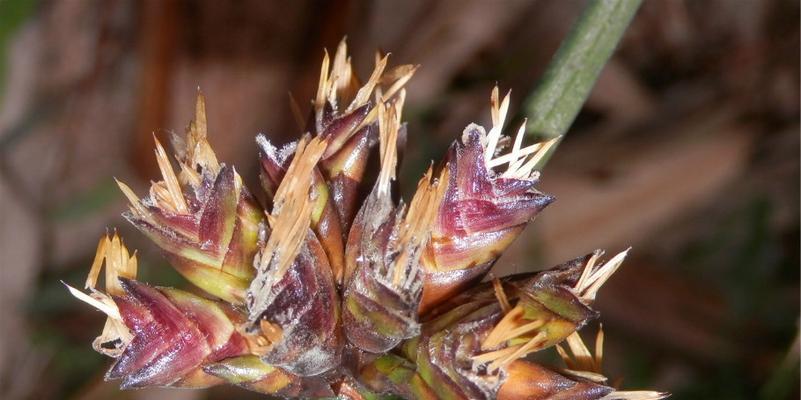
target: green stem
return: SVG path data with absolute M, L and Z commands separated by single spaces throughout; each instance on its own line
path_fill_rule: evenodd
M 798 332 L 791 346 L 784 359 L 771 375 L 764 386 L 761 388 L 759 398 L 764 400 L 775 399 L 790 398 L 794 389 L 797 384 L 797 378 L 799 375 L 799 348 L 801 348 L 801 332 Z
M 541 82 L 525 103 L 526 112 L 528 119 L 527 132 L 547 138 L 554 138 L 565 134 L 586 100 L 603 67 L 611 55 L 640 5 L 641 0 L 589 0 L 585 9 L 558 50 L 543 76 Z

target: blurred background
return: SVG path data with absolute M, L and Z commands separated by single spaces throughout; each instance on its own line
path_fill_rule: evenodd
M 260 1 L 0 0 L 0 305 L 0 399 L 196 399 L 257 398 L 241 389 L 217 388 L 205 391 L 119 391 L 101 378 L 111 361 L 92 351 L 89 343 L 100 332 L 105 318 L 70 297 L 59 281 L 82 283 L 102 232 L 117 228 L 131 247 L 140 250 L 142 280 L 165 285 L 185 285 L 149 243 L 118 216 L 126 206 L 111 177 L 129 182 L 140 194 L 156 175 L 151 136 L 182 130 L 190 120 L 197 87 L 207 94 L 210 138 L 222 161 L 235 164 L 251 183 L 257 175 L 254 136 L 261 131 L 281 143 L 298 135 L 286 95 L 309 100 L 316 88 L 323 46 L 332 50 L 345 34 L 362 77 L 370 73 L 376 48 L 393 53 L 390 62 L 422 64 L 409 86 L 406 116 L 411 134 L 401 180 L 407 192 L 431 159 L 437 159 L 469 122 L 489 122 L 489 93 L 495 83 L 512 91 L 512 111 L 522 120 L 519 109 L 585 2 L 579 1 L 322 1 L 266 2 Z M 653 388 L 673 392 L 675 399 L 787 399 L 799 397 L 799 5 L 797 1 L 718 0 L 706 1 L 652 0 L 644 4 L 558 152 L 544 170 L 541 190 L 558 197 L 498 263 L 498 274 L 537 270 L 600 247 L 616 252 L 632 245 L 631 258 L 600 293 L 599 304 L 607 338 L 605 372 L 627 388 Z

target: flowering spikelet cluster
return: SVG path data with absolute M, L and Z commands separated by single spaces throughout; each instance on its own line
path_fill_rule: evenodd
M 118 185 L 131 204 L 124 217 L 158 245 L 175 269 L 200 290 L 190 292 L 137 282 L 137 261 L 116 234 L 102 237 L 83 291 L 68 286 L 70 293 L 108 315 L 106 325 L 92 346 L 99 352 L 116 359 L 105 378 L 121 380 L 122 389 L 154 386 L 200 388 L 226 383 L 278 397 L 373 399 L 389 396 L 413 399 L 660 399 L 664 393 L 617 391 L 600 371 L 603 336 L 599 334 L 594 357 L 576 333 L 599 315 L 592 307 L 598 290 L 623 262 L 625 251 L 602 263 L 600 250 L 545 271 L 483 280 L 501 254 L 553 198 L 537 191 L 538 165 L 554 141 L 523 146 L 525 121 L 512 138 L 504 133 L 510 100 L 492 91 L 490 130 L 471 123 L 437 166 L 429 167 L 408 204 L 397 198 L 395 178 L 406 137 L 402 116 L 406 84 L 417 68 L 411 65 L 387 68 L 388 56 L 377 56 L 374 71 L 364 84 L 355 76 L 344 40 L 332 58 L 324 56 L 319 86 L 308 118 L 298 118 L 305 132 L 297 141 L 278 147 L 263 136 L 258 137 L 263 204 L 245 186 L 234 168 L 220 162 L 207 141 L 205 98 L 198 96 L 195 117 L 184 134 L 173 137 L 174 161 L 156 140 L 156 156 L 162 176 L 141 199 L 123 182 Z M 527 360 L 529 354 L 554 346 L 565 361 L 565 369 L 551 369 Z M 370 156 L 381 166 L 374 180 L 366 174 Z M 105 291 L 98 288 L 98 277 L 105 266 Z

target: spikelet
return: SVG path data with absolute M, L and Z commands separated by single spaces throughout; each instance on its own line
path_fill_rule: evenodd
M 261 247 L 254 263 L 257 273 L 250 285 L 247 296 L 248 318 L 254 328 L 265 332 L 264 326 L 275 327 L 282 332 L 279 340 L 275 341 L 269 350 L 259 355 L 266 361 L 299 375 L 308 376 L 316 375 L 326 371 L 337 364 L 344 343 L 338 330 L 339 314 L 339 296 L 336 290 L 334 278 L 326 253 L 310 227 L 314 203 L 312 186 L 315 168 L 327 145 L 327 141 L 320 137 L 304 137 L 298 142 L 293 159 L 274 197 L 272 213 L 267 217 L 270 228 L 269 237 Z
M 401 341 L 419 334 L 417 315 L 422 286 L 422 277 L 419 264 L 420 254 L 429 237 L 432 224 L 443 195 L 448 172 L 446 167 L 435 181 L 431 167 L 420 181 L 415 194 L 407 210 L 403 203 L 396 206 L 393 202 L 391 193 L 397 162 L 397 143 L 400 126 L 400 113 L 398 109 L 403 103 L 403 93 L 399 99 L 387 107 L 378 103 L 381 167 L 376 184 L 357 215 L 351 230 L 346 250 L 345 290 L 343 300 L 343 322 L 345 334 L 350 342 L 361 350 L 376 353 L 389 351 Z
M 152 183 L 149 195 L 141 199 L 124 183 L 116 181 L 130 204 L 130 210 L 123 216 L 161 247 L 173 267 L 191 282 L 211 295 L 234 304 L 243 304 L 245 291 L 254 273 L 251 263 L 257 249 L 258 227 L 262 217 L 262 212 L 234 168 L 219 163 L 207 140 L 207 127 L 204 95 L 198 93 L 195 119 L 191 122 L 184 137 L 174 136 L 173 141 L 180 170 L 177 175 L 165 149 L 155 137 L 156 157 L 163 180 Z
M 486 274 L 498 258 L 540 211 L 553 201 L 553 197 L 541 193 L 535 189 L 539 174 L 534 168 L 555 141 L 522 146 L 525 129 L 525 120 L 517 131 L 511 150 L 500 156 L 503 146 L 507 146 L 510 138 L 502 134 L 508 113 L 510 98 L 508 94 L 500 102 L 496 86 L 491 95 L 492 128 L 486 134 L 483 127 L 473 124 L 466 128 L 460 140 L 452 145 L 446 158 L 450 171 L 447 191 L 440 206 L 430 240 L 422 258 L 425 280 L 420 312 L 424 314 L 443 300 L 479 280 Z

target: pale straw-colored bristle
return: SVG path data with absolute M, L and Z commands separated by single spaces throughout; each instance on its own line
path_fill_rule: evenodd
M 494 328 L 490 332 L 484 340 L 481 345 L 482 350 L 489 350 L 498 346 L 510 340 L 521 337 L 542 327 L 546 321 L 538 319 L 527 321 L 522 319 L 524 312 L 522 306 L 517 305 L 504 315 L 504 316 Z
M 573 359 L 567 352 L 560 344 L 556 344 L 555 347 L 557 351 L 558 354 L 565 364 L 568 370 L 569 369 L 575 369 L 576 367 L 575 363 L 574 363 Z
M 317 92 L 314 102 L 315 116 L 318 124 L 317 129 L 321 128 L 322 113 L 326 102 L 330 103 L 333 108 L 347 114 L 364 105 L 375 95 L 376 103 L 387 103 L 395 100 L 398 117 L 403 104 L 401 97 L 405 97 L 404 87 L 411 78 L 418 66 L 403 65 L 387 70 L 388 55 L 376 54 L 375 68 L 367 82 L 359 87 L 359 81 L 353 71 L 351 60 L 347 53 L 347 46 L 346 37 L 339 43 L 332 62 L 326 50 L 323 58 Z M 373 106 L 359 125 L 342 134 L 341 140 L 346 140 L 364 127 L 373 123 L 378 119 L 378 108 Z M 297 118 L 299 126 L 306 125 L 302 118 Z M 349 105 L 344 109 L 344 103 Z
M 566 340 L 571 355 L 561 346 L 557 344 L 556 348 L 560 356 L 566 364 L 567 368 L 560 371 L 564 374 L 602 384 L 606 384 L 608 378 L 602 374 L 602 368 L 604 333 L 601 326 L 596 338 L 595 356 L 593 356 L 577 332 L 572 333 Z M 614 391 L 598 400 L 656 400 L 669 397 L 669 394 L 655 391 Z
M 605 252 L 599 249 L 594 251 L 586 263 L 578 280 L 574 288 L 582 288 L 588 286 L 588 282 L 595 269 L 595 266 L 599 259 L 603 256 Z
M 519 325 L 517 321 L 523 314 L 523 310 L 522 306 L 517 306 L 506 312 L 504 316 L 489 333 L 482 343 L 482 349 L 487 350 L 491 349 L 499 345 L 505 341 L 506 333 Z
M 216 177 L 221 167 L 218 160 L 208 140 L 207 118 L 205 96 L 198 90 L 195 108 L 195 118 L 190 122 L 187 132 L 182 151 L 178 151 L 179 157 L 177 157 L 181 165 L 180 181 L 185 184 L 190 184 L 194 187 L 200 186 L 200 177 L 196 169 L 198 167 L 206 173 Z
M 126 198 L 129 202 L 129 206 L 130 210 L 135 216 L 151 221 L 152 219 L 150 213 L 142 204 L 140 200 L 136 195 L 131 188 L 124 183 L 114 178 L 118 186 Z
M 376 103 L 386 103 L 394 101 L 399 115 L 402 111 L 406 93 L 404 87 L 412 77 L 419 66 L 407 65 L 401 65 L 390 70 L 384 73 L 379 82 L 382 85 L 389 85 L 389 87 L 384 91 L 379 84 L 373 87 L 376 95 Z M 378 118 L 378 107 L 373 107 L 364 119 L 351 133 L 357 132 L 364 127 L 374 123 Z M 380 55 L 377 54 L 376 62 L 380 64 L 381 60 Z
M 274 196 L 274 207 L 271 214 L 272 232 L 260 255 L 261 274 L 272 270 L 277 281 L 291 265 L 305 240 L 310 225 L 312 208 L 312 201 L 309 194 L 313 177 L 317 163 L 325 150 L 327 142 L 319 137 L 309 140 L 306 136 L 299 141 L 293 160 Z
M 205 101 L 205 97 L 202 92 L 198 91 L 195 107 L 195 116 L 194 123 L 196 136 L 199 138 L 206 138 L 208 133 L 207 126 L 206 108 Z
M 514 339 L 515 338 L 520 337 L 540 328 L 545 325 L 546 320 L 537 319 L 519 326 L 515 328 L 508 331 L 500 338 L 501 342 Z
M 595 296 L 601 287 L 618 269 L 626 257 L 631 248 L 619 253 L 601 266 L 594 266 L 601 253 L 597 252 L 590 258 L 579 280 L 573 290 L 575 294 L 585 302 L 591 302 L 595 300 Z
M 599 384 L 605 384 L 608 382 L 608 378 L 603 375 L 598 373 L 580 370 L 563 369 L 559 371 L 563 373 L 563 374 L 589 381 Z
M 159 181 L 157 182 L 151 181 L 151 185 L 149 191 L 149 199 L 159 208 L 172 214 L 180 214 L 180 212 L 177 208 L 174 202 L 173 196 L 169 188 L 164 181 Z
M 528 155 L 538 152 L 543 145 L 543 143 L 539 143 L 522 148 L 521 147 L 523 134 L 525 127 L 525 121 L 519 129 L 515 139 L 514 145 L 511 152 L 491 159 L 486 164 L 488 168 L 493 168 L 505 164 L 509 164 L 511 170 L 514 165 L 522 166 L 522 164 Z
M 602 370 L 603 354 L 604 342 L 605 336 L 603 326 L 599 324 L 599 330 L 596 337 L 595 350 L 595 355 L 594 360 L 597 367 L 600 372 Z
M 580 336 L 577 332 L 574 332 L 566 338 L 568 346 L 573 354 L 576 361 L 578 361 L 578 366 L 585 370 L 598 372 L 597 365 L 594 364 L 594 357 Z
M 277 218 L 269 239 L 261 253 L 260 266 L 271 266 L 269 271 L 274 271 L 275 281 L 279 281 L 291 265 L 298 254 L 308 231 L 312 209 L 310 201 L 303 201 L 298 204 L 291 202 L 286 207 L 286 215 L 293 218 Z
M 487 141 L 484 154 L 485 162 L 489 162 L 495 155 L 498 143 L 501 138 L 503 129 L 509 108 L 511 90 L 506 95 L 502 101 L 499 101 L 499 88 L 495 86 L 491 95 L 491 117 L 493 126 L 487 135 L 486 140 Z
M 339 101 L 339 94 L 341 89 L 345 89 L 350 82 L 352 72 L 347 54 L 347 43 L 344 37 L 338 45 L 334 56 L 330 74 L 328 78 L 327 99 L 335 108 Z
M 350 112 L 367 103 L 380 80 L 384 70 L 386 67 L 389 55 L 387 55 L 377 61 L 376 65 L 368 81 L 360 88 L 352 102 L 347 108 L 345 112 Z
M 105 235 L 99 241 L 95 257 L 92 264 L 85 283 L 85 288 L 92 290 L 96 288 L 98 279 L 105 262 L 105 278 L 106 292 L 115 295 L 120 295 L 124 292 L 119 283 L 118 277 L 123 277 L 131 279 L 135 279 L 137 275 L 137 261 L 136 254 L 130 254 L 127 248 L 116 233 L 111 236 Z
M 668 393 L 652 391 L 615 391 L 599 399 L 600 400 L 658 400 L 667 398 L 671 395 Z
M 169 204 L 176 212 L 185 214 L 189 211 L 188 206 L 184 197 L 176 175 L 165 151 L 163 147 L 156 137 L 154 137 L 156 148 L 155 152 L 158 165 L 164 181 L 163 181 L 168 193 Z
M 510 346 L 502 349 L 484 353 L 470 357 L 474 362 L 481 363 L 488 363 L 492 362 L 496 360 L 502 359 L 515 352 L 523 345 L 517 345 L 515 346 Z
M 411 78 L 419 67 L 419 65 L 414 65 L 406 64 L 394 68 L 386 73 L 382 79 L 384 81 L 393 83 L 383 92 L 381 100 L 386 102 L 392 99 L 395 94 L 400 93 L 402 89 Z
M 551 149 L 561 138 L 561 136 L 539 144 L 540 145 L 524 163 L 518 167 L 516 165 L 526 158 L 521 158 L 504 173 L 504 176 L 508 176 L 520 179 L 530 179 L 533 175 L 534 169 L 544 158 L 549 153 Z
M 178 174 L 179 181 L 183 184 L 195 188 L 199 187 L 202 183 L 200 174 L 191 166 L 184 162 L 180 162 L 180 170 Z
M 540 350 L 546 341 L 547 333 L 543 331 L 536 332 L 545 325 L 546 321 L 538 319 L 534 320 L 523 320 L 524 310 L 522 306 L 518 305 L 508 310 L 504 303 L 509 303 L 498 279 L 493 279 L 493 285 L 498 299 L 505 314 L 484 339 L 481 344 L 481 350 L 487 351 L 498 347 L 511 340 L 525 337 L 532 333 L 537 332 L 534 336 L 527 340 L 525 344 L 512 346 L 489 352 L 473 358 L 475 360 L 490 362 L 487 368 L 490 373 L 514 361 L 523 357 L 532 352 Z
M 106 249 L 109 243 L 107 236 L 103 236 L 100 240 L 97 247 L 96 253 L 85 283 L 84 288 L 89 289 L 95 288 L 101 271 L 103 262 L 106 257 Z
M 394 104 L 386 105 L 382 103 L 377 105 L 379 112 L 379 144 L 381 168 L 379 174 L 377 186 L 379 196 L 389 196 L 392 181 L 396 180 L 397 152 L 397 145 L 398 133 L 400 126 L 400 117 Z
M 504 154 L 496 155 L 500 142 L 504 137 L 503 132 L 508 113 L 510 100 L 510 91 L 501 101 L 499 97 L 499 88 L 495 86 L 491 95 L 491 111 L 492 127 L 484 139 L 484 154 L 485 164 L 488 169 L 496 168 L 503 165 L 507 165 L 506 169 L 500 172 L 502 177 L 525 180 L 537 179 L 537 173 L 534 169 L 543 159 L 559 139 L 557 138 L 523 147 L 523 142 L 526 132 L 527 120 L 524 120 L 517 130 L 510 150 Z
M 515 351 L 512 353 L 492 362 L 487 368 L 490 373 L 498 369 L 504 368 L 511 363 L 533 352 L 540 350 L 546 341 L 547 335 L 545 332 L 540 332 L 533 337 Z
M 317 90 L 314 102 L 315 114 L 318 120 L 321 118 L 329 90 L 329 72 L 330 58 L 327 50 L 324 50 L 324 55 L 321 67 Z
M 504 314 L 509 313 L 512 308 L 510 304 L 507 296 L 501 283 L 499 279 L 493 276 L 492 279 L 492 283 L 496 299 L 498 300 L 501 309 Z
M 601 360 L 598 356 L 594 356 L 587 347 L 577 332 L 573 332 L 566 340 L 567 345 L 572 355 L 568 354 L 566 350 L 561 345 L 557 345 L 557 351 L 565 363 L 569 370 L 582 371 L 600 374 L 602 372 L 601 367 Z M 600 349 L 596 347 L 596 353 Z
M 308 198 L 308 192 L 318 163 L 327 146 L 327 142 L 322 138 L 317 137 L 310 140 L 305 136 L 297 144 L 293 159 L 286 171 L 285 176 L 275 193 L 273 209 L 271 213 L 274 216 L 280 216 L 282 204 L 303 198 Z

